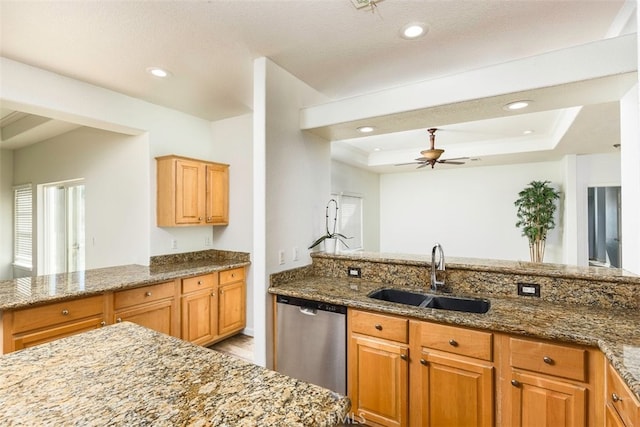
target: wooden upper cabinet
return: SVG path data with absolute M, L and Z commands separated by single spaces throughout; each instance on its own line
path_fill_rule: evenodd
M 228 212 L 229 186 L 229 169 L 227 165 L 217 164 L 207 164 L 205 169 L 206 177 L 205 217 L 206 224 L 227 225 L 229 221 Z
M 229 165 L 209 162 L 172 155 L 155 158 L 157 162 L 157 226 L 223 225 L 228 225 Z

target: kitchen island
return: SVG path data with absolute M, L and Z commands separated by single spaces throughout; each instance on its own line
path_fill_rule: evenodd
M 147 425 L 166 426 L 189 425 L 206 426 L 332 426 L 340 423 L 348 412 L 350 404 L 347 398 L 317 386 L 306 383 L 220 353 L 179 340 L 130 323 L 124 322 L 9 354 L 0 357 L 0 419 L 3 425 Z

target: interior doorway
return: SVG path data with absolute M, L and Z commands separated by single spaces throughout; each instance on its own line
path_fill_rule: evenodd
M 588 187 L 588 231 L 589 253 L 589 265 L 620 268 L 622 264 L 621 256 L 622 252 L 621 247 L 622 243 L 621 232 L 621 187 L 617 186 L 609 187 Z

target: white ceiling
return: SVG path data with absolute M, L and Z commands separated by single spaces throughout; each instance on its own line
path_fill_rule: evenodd
M 356 9 L 350 0 L 80 1 L 0 1 L 0 55 L 12 59 L 214 121 L 252 111 L 252 70 L 254 58 L 265 56 L 332 99 L 336 100 L 497 65 L 636 31 L 635 0 L 611 0 L 516 1 L 382 0 L 373 8 Z M 491 144 L 513 138 L 524 128 L 536 127 L 533 139 L 552 135 L 562 118 L 573 114 L 575 123 L 588 129 L 571 129 L 554 151 L 555 155 L 575 151 L 568 136 L 596 138 L 600 134 L 615 139 L 619 121 L 616 107 L 608 100 L 577 112 L 563 108 L 504 118 L 458 113 L 455 107 L 443 108 L 447 118 L 437 123 L 424 123 L 424 128 L 438 126 L 437 145 Z M 329 134 L 330 140 L 345 140 L 335 144 L 334 157 L 379 171 L 400 170 L 380 167 L 400 159 L 412 160 L 429 140 L 412 126 L 410 131 L 395 129 L 385 137 L 351 139 Z M 398 36 L 401 26 L 414 21 L 427 23 L 428 35 L 409 42 Z M 170 69 L 172 76 L 164 80 L 150 76 L 145 70 L 152 65 Z M 494 155 L 472 163 L 518 161 L 518 156 Z M 16 148 L 30 142 L 25 136 L 7 146 L 3 141 L 2 148 Z M 595 152 L 612 150 L 611 145 L 593 144 Z M 31 143 L 47 132 L 37 131 Z M 592 121 L 578 120 L 589 112 Z M 367 162 L 353 160 L 354 156 L 367 157 Z M 388 160 L 379 160 L 385 152 Z M 2 140 L 6 140 L 4 126 Z

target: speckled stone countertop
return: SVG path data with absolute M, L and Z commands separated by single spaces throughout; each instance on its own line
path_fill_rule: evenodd
M 362 279 L 322 276 L 317 273 L 326 271 L 326 263 L 320 263 L 322 270 L 309 266 L 272 275 L 270 293 L 297 297 L 343 305 L 348 307 L 369 310 L 456 325 L 464 326 L 583 345 L 599 347 L 636 395 L 640 399 L 640 310 L 636 309 L 569 304 L 565 304 L 527 297 L 517 297 L 499 294 L 485 295 L 464 292 L 466 296 L 483 297 L 490 300 L 491 306 L 486 314 L 477 314 L 417 307 L 370 299 L 367 294 L 383 287 L 408 288 L 391 282 L 392 278 L 388 281 L 366 280 L 364 270 Z M 339 261 L 348 260 L 363 260 L 356 255 L 335 257 L 318 254 L 318 258 L 328 261 L 332 258 L 339 258 L 337 270 L 346 276 L 346 267 Z M 395 275 L 402 275 L 397 266 L 388 268 Z M 375 256 L 364 256 L 369 263 Z M 424 281 L 421 291 L 430 292 L 424 285 Z M 485 268 L 501 269 L 499 265 L 494 266 Z M 579 275 L 584 275 L 585 271 L 575 271 Z M 616 277 L 616 273 L 607 273 Z M 453 264 L 446 264 L 448 269 Z M 412 291 L 418 289 L 411 286 Z
M 3 425 L 71 425 L 94 426 L 137 425 L 172 426 L 333 426 L 343 419 L 350 407 L 349 399 L 333 392 L 208 349 L 185 342 L 130 323 L 124 322 L 9 354 L 0 357 L 0 417 Z
M 0 281 L 0 311 L 27 307 L 33 305 L 98 294 L 105 292 L 167 281 L 182 277 L 186 277 L 249 265 L 249 256 L 221 257 L 217 251 L 214 256 L 205 257 L 171 256 L 152 258 L 151 266 L 133 265 L 128 265 L 104 268 L 68 273 L 22 278 L 11 280 Z

